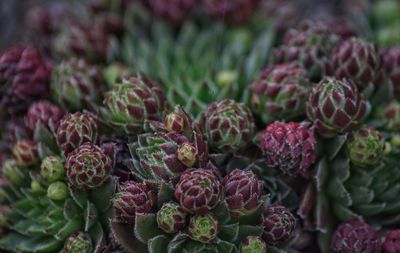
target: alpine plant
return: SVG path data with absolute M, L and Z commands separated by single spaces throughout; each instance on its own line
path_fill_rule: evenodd
M 0 251 L 28 253 L 129 253 L 381 253 L 400 253 L 400 186 L 400 101 L 400 51 L 392 34 L 399 22 L 395 0 L 363 6 L 346 1 L 343 7 L 349 15 L 339 17 L 328 15 L 321 9 L 315 11 L 323 20 L 303 21 L 299 11 L 304 1 L 244 0 L 91 0 L 69 4 L 58 10 L 59 5 L 28 8 L 26 39 L 36 46 L 15 45 L 0 53 L 0 231 Z M 367 29 L 370 16 L 372 30 Z
M 280 169 L 283 173 L 292 176 L 300 174 L 307 177 L 310 173 L 311 167 L 316 159 L 316 138 L 309 124 L 306 122 L 299 123 L 295 122 L 284 123 L 280 122 L 274 122 L 266 127 L 260 138 L 260 147 L 265 157 L 266 166 Z
M 319 82 L 318 85 L 313 88 L 308 99 L 307 105 L 306 107 L 309 120 L 313 122 L 314 127 L 319 134 L 324 137 L 333 137 L 338 134 L 343 134 L 352 130 L 360 124 L 367 112 L 368 107 L 367 102 L 359 91 L 356 85 L 350 80 L 344 79 L 340 80 L 328 77 Z
M 385 235 L 384 240 L 382 246 L 382 253 L 395 253 L 400 252 L 400 231 L 398 230 L 391 230 Z
M 86 142 L 90 142 L 96 144 L 98 140 L 98 130 L 97 121 L 95 117 L 91 114 L 86 112 L 82 113 L 81 112 L 77 112 L 72 114 L 66 114 L 61 120 L 57 129 L 56 136 L 55 136 L 57 143 L 62 150 L 64 155 L 66 156 L 75 149 L 81 145 Z
M 137 134 L 144 131 L 144 122 L 147 120 L 160 120 L 163 112 L 166 106 L 166 101 L 161 87 L 156 83 L 145 77 L 136 76 L 136 77 L 123 78 L 123 79 L 115 84 L 113 89 L 106 93 L 103 103 L 105 108 L 104 113 L 104 118 L 115 130 L 124 134 Z
M 177 106 L 174 111 L 166 115 L 163 122 L 147 121 L 147 132 L 139 135 L 136 142 L 128 144 L 129 149 L 132 157 L 127 163 L 131 169 L 135 177 L 153 184 L 168 183 L 176 183 L 183 172 L 189 168 L 195 168 L 201 166 L 205 166 L 208 160 L 207 151 L 207 147 L 204 136 L 198 126 L 187 113 L 181 107 Z
M 52 65 L 49 60 L 44 57 L 38 49 L 29 47 L 17 46 L 10 48 L 0 54 L 0 104 L 3 109 L 12 115 L 17 114 L 24 113 L 31 103 L 47 97 L 49 88 L 50 77 L 52 70 Z
M 73 58 L 72 59 L 66 60 L 55 66 L 52 76 L 51 89 L 51 94 L 55 101 L 66 109 L 73 112 L 81 110 L 85 108 L 96 108 L 100 103 L 102 99 L 102 92 L 104 91 L 103 80 L 101 76 L 101 73 L 97 67 L 89 64 L 84 59 Z
M 353 37 L 347 40 L 334 49 L 332 53 L 332 58 L 329 62 L 330 66 L 328 69 L 327 74 L 335 77 L 340 80 L 344 78 L 351 80 L 362 90 L 370 85 L 374 86 L 379 84 L 379 78 L 381 73 L 380 64 L 380 57 L 376 49 L 375 45 L 360 38 Z
M 307 74 L 307 70 L 302 67 L 296 62 L 267 66 L 252 84 L 250 89 L 252 94 L 251 99 L 251 109 L 262 119 L 264 123 L 269 123 L 280 118 L 288 119 L 288 120 L 297 118 L 303 116 L 305 113 L 305 106 L 310 86 L 310 82 Z
M 315 82 L 318 82 L 326 73 L 327 64 L 330 58 L 331 52 L 338 43 L 338 38 L 325 24 L 318 22 L 313 22 L 315 23 L 309 21 L 301 23 L 296 29 L 289 29 L 284 36 L 283 44 L 275 49 L 273 53 L 274 57 L 273 58 L 274 63 L 286 63 L 294 61 L 298 61 L 308 72 L 310 79 Z
M 64 167 L 69 182 L 71 186 L 82 190 L 86 190 L 96 188 L 102 185 L 109 179 L 109 175 L 111 170 L 111 160 L 104 152 L 101 148 L 91 143 L 86 142 L 73 151 L 74 152 L 69 153 Z
M 361 252 L 370 253 L 381 253 L 381 246 L 380 239 L 378 235 L 373 229 L 373 228 L 364 222 L 355 220 L 350 222 L 341 224 L 337 229 L 334 234 L 332 238 L 331 247 L 331 251 L 335 253 L 357 253 Z
M 392 47 L 384 48 L 380 53 L 382 60 L 382 65 L 383 71 L 386 75 L 393 88 L 394 94 L 396 98 L 400 98 L 400 47 L 398 46 L 394 46 Z
M 115 239 L 125 247 L 132 250 L 139 247 L 143 248 L 145 252 L 182 252 L 189 251 L 200 252 L 204 251 L 216 253 L 221 252 L 257 252 L 264 253 L 268 242 L 260 237 L 270 228 L 273 235 L 280 236 L 275 240 L 282 242 L 289 238 L 293 231 L 295 222 L 294 217 L 287 208 L 281 207 L 282 211 L 276 211 L 272 214 L 268 214 L 269 222 L 260 222 L 263 212 L 266 212 L 266 196 L 263 191 L 262 183 L 253 172 L 237 170 L 233 171 L 222 180 L 217 176 L 215 168 L 209 166 L 205 168 L 190 169 L 181 174 L 179 182 L 175 185 L 162 184 L 157 187 L 142 182 L 128 181 L 119 185 L 119 191 L 112 200 L 116 216 L 111 225 Z M 271 250 L 279 250 L 275 245 L 270 245 Z M 271 228 L 276 225 L 276 229 Z
M 207 140 L 211 148 L 217 152 L 229 152 L 233 153 L 246 146 L 252 139 L 255 130 L 255 126 L 251 111 L 245 104 L 239 103 L 229 99 L 226 99 L 220 102 L 210 104 L 203 116 L 202 121 L 202 127 L 207 138 Z

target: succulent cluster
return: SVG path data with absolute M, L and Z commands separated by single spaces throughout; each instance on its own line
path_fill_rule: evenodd
M 400 43 L 392 33 L 399 27 L 400 5 L 394 0 L 382 0 L 367 6 L 367 1 L 339 1 L 337 10 L 331 13 L 327 5 L 303 6 L 308 1 L 280 0 L 89 0 L 52 3 L 48 6 L 35 6 L 27 8 L 25 38 L 31 45 L 15 45 L 0 53 L 0 156 L 0 251 L 28 253 L 303 253 L 400 253 L 400 165 Z

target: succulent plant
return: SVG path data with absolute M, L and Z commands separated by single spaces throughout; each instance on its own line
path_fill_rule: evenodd
M 92 240 L 88 234 L 78 231 L 80 232 L 73 232 L 68 238 L 65 242 L 64 248 L 64 252 L 67 253 L 89 253 L 93 252 Z
M 341 41 L 344 41 L 353 37 L 357 37 L 358 33 L 353 24 L 348 20 L 347 19 L 338 17 L 339 18 L 335 18 L 331 21 L 327 23 L 331 31 L 337 35 L 338 35 Z
M 258 220 L 261 215 L 262 209 L 243 219 L 238 219 L 231 216 L 225 196 L 222 192 L 223 187 L 214 174 L 215 169 L 209 168 L 207 169 L 193 169 L 185 171 L 177 185 L 161 183 L 155 188 L 151 185 L 139 190 L 135 197 L 136 204 L 126 204 L 125 214 L 130 213 L 126 216 L 131 221 L 129 226 L 126 221 L 117 219 L 111 222 L 113 233 L 116 240 L 128 250 L 136 250 L 140 253 L 144 252 L 153 253 L 158 252 L 162 253 L 169 252 L 173 253 L 184 252 L 205 252 L 218 253 L 239 252 L 241 242 L 248 236 L 261 237 L 263 230 Z M 209 201 L 207 196 L 195 198 L 188 197 L 190 193 L 201 191 L 206 193 L 211 191 L 210 185 L 221 185 L 215 207 L 213 201 Z M 200 214 L 191 211 L 198 200 L 209 205 L 204 209 L 204 213 Z M 157 193 L 157 203 L 149 205 L 150 199 L 148 195 L 154 188 Z M 144 211 L 140 212 L 133 210 L 138 202 L 144 207 Z M 279 252 L 278 248 L 271 246 L 271 250 Z M 135 185 L 146 185 L 143 183 L 135 183 Z M 191 203 L 191 207 L 186 206 Z
M 213 173 L 213 171 L 201 168 L 199 169 L 194 169 L 185 171 L 181 176 L 179 181 L 176 187 L 175 194 L 176 199 L 178 199 L 182 208 L 187 212 L 193 214 L 203 215 L 217 206 L 221 198 L 222 192 L 222 187 L 218 179 Z
M 127 181 L 119 185 L 119 190 L 114 199 L 113 200 L 113 205 L 115 209 L 116 217 L 117 220 L 126 223 L 130 224 L 134 224 L 136 215 L 137 213 L 144 214 L 153 212 L 155 207 L 157 197 L 155 192 L 151 191 L 147 185 L 143 183 L 138 183 L 134 181 Z
M 379 238 L 376 232 L 367 224 L 361 221 L 353 221 L 341 224 L 337 229 L 334 234 L 332 238 L 331 251 L 335 253 L 356 253 L 360 252 L 371 253 L 380 253 L 381 251 L 380 247 L 381 247 Z
M 326 66 L 332 50 L 337 44 L 338 40 L 335 34 L 329 30 L 327 26 L 321 23 L 312 23 L 308 21 L 300 24 L 297 29 L 291 29 L 284 35 L 284 44 L 274 50 L 274 63 L 281 63 L 297 61 L 301 64 L 301 66 L 308 70 L 308 73 L 311 80 L 318 82 L 325 73 L 326 71 Z
M 333 76 L 339 80 L 344 79 L 352 80 L 361 90 L 365 88 L 369 85 L 378 85 L 377 81 L 378 81 L 380 74 L 380 58 L 378 52 L 373 44 L 362 39 L 353 37 L 343 42 L 343 43 L 333 50 L 332 55 L 332 60 L 329 62 L 330 66 L 328 69 L 327 74 Z
M 87 108 L 94 108 L 102 101 L 102 91 L 104 91 L 103 81 L 99 70 L 96 66 L 86 63 L 85 60 L 77 58 L 71 58 L 73 59 L 66 60 L 55 66 L 52 76 L 51 91 L 51 95 L 58 104 L 71 111 L 78 111 Z
M 52 69 L 52 65 L 41 54 L 37 49 L 28 47 L 16 46 L 8 49 L 0 55 L 0 104 L 4 110 L 12 114 L 23 113 L 28 108 L 30 104 L 37 100 L 47 97 L 49 80 Z
M 211 16 L 218 19 L 223 20 L 229 23 L 238 24 L 243 23 L 248 20 L 257 8 L 260 1 L 258 0 L 234 0 L 229 2 L 221 0 L 205 0 L 204 5 L 205 11 Z
M 178 26 L 183 24 L 191 15 L 193 11 L 196 7 L 196 0 L 175 0 L 166 2 L 161 0 L 151 0 L 142 2 L 152 11 L 154 15 L 162 19 L 167 21 L 173 25 Z
M 316 87 L 315 86 L 311 92 L 307 105 L 307 112 L 308 118 L 312 121 L 317 132 L 324 137 L 332 137 L 338 134 L 342 134 L 350 131 L 360 124 L 367 111 L 367 103 L 359 92 L 356 85 L 352 82 L 348 80 L 337 80 L 329 77 L 320 81 Z
M 38 149 L 36 143 L 31 140 L 28 139 L 17 141 L 13 148 L 12 152 L 15 160 L 19 166 L 26 167 L 34 165 L 38 162 L 39 158 Z
M 54 182 L 49 185 L 47 191 L 47 196 L 49 199 L 57 201 L 66 199 L 69 196 L 68 187 L 64 182 L 58 181 L 56 182 Z
M 139 135 L 136 142 L 129 144 L 129 148 L 131 152 L 132 158 L 128 163 L 135 176 L 143 180 L 150 181 L 154 183 L 161 182 L 167 182 L 176 183 L 182 173 L 188 168 L 200 166 L 205 166 L 207 161 L 207 147 L 201 132 L 188 114 L 180 107 L 176 107 L 175 111 L 169 114 L 165 118 L 164 123 L 156 122 L 149 122 L 148 133 Z M 175 123 L 171 123 L 171 118 L 180 123 L 178 128 Z
M 101 16 L 100 18 L 89 21 L 79 21 L 71 22 L 66 26 L 65 26 L 56 38 L 54 44 L 54 51 L 61 56 L 77 56 L 85 58 L 89 62 L 106 62 L 112 48 L 115 43 L 117 34 L 113 34 L 114 29 L 118 34 L 123 28 L 119 20 L 114 21 L 112 22 L 115 27 L 113 30 L 107 29 L 109 22 L 107 22 L 108 16 Z
M 166 101 L 161 87 L 156 83 L 147 78 L 136 76 L 138 77 L 123 78 L 122 81 L 115 84 L 113 90 L 107 93 L 106 92 L 104 103 L 106 109 L 103 116 L 108 120 L 108 122 L 119 131 L 126 134 L 137 134 L 143 132 L 145 120 L 160 120 L 161 117 L 166 105 Z
M 241 244 L 240 251 L 242 253 L 266 253 L 267 251 L 267 246 L 264 240 L 261 238 L 257 236 L 248 236 L 243 240 Z
M 77 112 L 72 114 L 66 114 L 60 122 L 59 126 L 56 133 L 56 140 L 58 144 L 62 150 L 64 155 L 66 156 L 72 151 L 77 148 L 81 145 L 86 142 L 91 142 L 95 144 L 98 140 L 98 135 L 97 120 L 89 113 L 83 113 Z
M 188 229 L 190 238 L 196 241 L 207 244 L 213 242 L 216 238 L 220 228 L 219 227 L 218 220 L 211 214 L 205 214 L 203 215 L 197 215 L 193 216 L 190 218 L 189 227 Z
M 110 173 L 111 169 L 111 160 L 104 152 L 101 148 L 91 143 L 86 142 L 70 153 L 68 155 L 66 162 L 64 166 L 69 183 L 74 187 L 79 189 L 86 190 L 96 188 L 100 186 L 106 182 L 109 178 Z
M 65 178 L 65 174 L 63 162 L 60 157 L 56 156 L 48 156 L 43 159 L 40 168 L 40 172 L 41 176 L 49 182 L 53 182 Z
M 226 98 L 220 102 L 210 104 L 207 110 L 202 117 L 202 127 L 209 143 L 210 147 L 218 152 L 235 152 L 242 148 L 251 141 L 252 138 L 255 131 L 255 124 L 250 109 L 245 105 Z
M 398 46 L 392 46 L 394 47 L 389 47 L 384 49 L 381 51 L 382 67 L 384 72 L 389 79 L 392 85 L 394 92 L 394 94 L 396 98 L 400 98 L 400 47 Z
M 110 243 L 108 240 L 108 227 L 107 222 L 111 217 L 111 207 L 110 202 L 115 190 L 115 183 L 112 179 L 96 190 L 83 192 L 75 189 L 69 188 L 64 182 L 60 181 L 49 184 L 42 180 L 33 173 L 29 173 L 24 178 L 25 184 L 20 185 L 10 181 L 1 188 L 8 202 L 12 207 L 9 212 L 5 215 L 6 221 L 10 224 L 9 229 L 1 236 L 0 243 L 0 249 L 9 252 L 58 252 L 62 251 L 64 245 L 68 244 L 67 252 L 83 252 L 75 248 L 79 243 L 75 240 L 76 245 L 71 248 L 69 236 L 76 231 L 81 231 L 86 233 L 91 237 L 93 250 L 87 252 L 97 253 L 106 251 L 105 247 Z M 40 184 L 49 190 L 36 190 L 30 187 L 36 183 Z
M 51 103 L 47 101 L 40 101 L 35 103 L 30 106 L 25 117 L 25 125 L 28 130 L 33 134 L 38 131 L 42 128 L 46 128 L 48 130 L 52 133 L 54 133 L 58 127 L 59 121 L 61 120 L 65 113 L 59 106 Z
M 195 119 L 199 119 L 200 114 L 205 111 L 210 103 L 221 101 L 226 98 L 231 98 L 237 101 L 244 101 L 247 87 L 267 61 L 273 38 L 272 34 L 273 30 L 270 23 L 265 23 L 264 20 L 259 20 L 262 24 L 263 29 L 236 29 L 220 23 L 215 23 L 206 29 L 195 22 L 185 22 L 178 31 L 148 17 L 145 22 L 150 32 L 148 36 L 136 36 L 142 33 L 143 29 L 141 25 L 127 31 L 122 44 L 122 53 L 117 59 L 122 58 L 125 65 L 131 66 L 134 73 L 144 73 L 153 80 L 159 80 L 165 91 L 165 95 L 172 106 L 180 105 Z M 156 0 L 166 5 L 177 1 L 165 1 Z M 200 9 L 200 3 L 196 3 L 196 11 Z M 223 1 L 228 5 L 234 1 Z M 129 50 L 132 48 L 141 48 L 141 50 Z
M 157 223 L 158 225 L 164 232 L 169 233 L 176 233 L 182 230 L 186 227 L 187 223 L 187 215 L 184 211 L 178 204 L 171 202 L 166 202 L 168 203 L 164 203 L 160 210 L 157 213 Z
M 391 230 L 385 235 L 384 240 L 382 244 L 382 253 L 396 253 L 400 252 L 400 230 Z
M 263 188 L 263 184 L 252 171 L 245 171 L 238 169 L 236 169 L 231 172 L 225 176 L 223 180 L 224 194 L 230 214 L 234 217 L 238 217 L 247 216 L 251 215 L 258 211 L 263 207 L 264 203 Z
M 251 88 L 252 95 L 251 100 L 251 107 L 254 112 L 262 118 L 263 122 L 268 123 L 274 120 L 281 119 L 285 119 L 289 120 L 301 116 L 305 115 L 305 105 L 310 83 L 307 75 L 307 71 L 296 62 L 281 64 L 271 65 L 262 70 L 262 71 L 258 78 L 252 83 Z
M 381 134 L 377 130 L 372 127 L 368 126 L 364 126 L 359 129 L 353 131 L 349 133 L 347 141 L 347 148 L 349 153 L 350 159 L 352 163 L 358 166 L 365 167 L 369 166 L 374 165 L 380 161 L 383 155 L 384 150 L 385 146 L 384 140 Z
M 18 185 L 16 186 L 22 185 L 25 181 L 25 176 L 26 176 L 23 170 L 18 166 L 16 161 L 13 159 L 8 159 L 3 162 L 2 169 L 2 173 L 8 181 L 12 183 L 14 185 Z
M 260 139 L 260 147 L 266 160 L 267 166 L 278 168 L 284 173 L 293 176 L 297 176 L 300 172 L 303 176 L 307 176 L 310 174 L 311 166 L 316 160 L 316 139 L 313 132 L 310 128 L 308 123 L 304 122 L 300 123 L 294 122 L 285 123 L 279 122 L 274 122 L 266 127 Z
M 396 101 L 392 101 L 384 107 L 383 111 L 379 116 L 380 119 L 381 117 L 385 128 L 390 131 L 398 131 L 400 128 L 400 103 Z
M 288 240 L 292 233 L 296 227 L 296 219 L 292 213 L 286 208 L 282 206 L 278 205 L 273 205 L 265 210 L 262 217 L 263 234 L 262 236 L 266 243 L 271 244 L 276 244 L 276 243 Z

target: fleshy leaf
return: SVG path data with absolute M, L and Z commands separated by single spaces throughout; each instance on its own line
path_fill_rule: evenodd
M 156 215 L 151 213 L 149 214 L 137 214 L 136 213 L 134 230 L 136 238 L 143 243 L 147 243 L 150 239 L 158 235 L 163 234 L 162 230 L 159 229 L 158 226 L 156 219 Z

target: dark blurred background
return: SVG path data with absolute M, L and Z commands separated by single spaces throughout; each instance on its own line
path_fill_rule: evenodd
M 24 29 L 26 18 L 26 14 L 29 9 L 35 6 L 46 5 L 61 5 L 66 9 L 75 0 L 0 0 L 0 51 L 14 43 L 20 42 L 24 33 Z M 335 15 L 343 13 L 355 6 L 362 6 L 367 4 L 368 0 L 293 0 L 298 6 L 299 13 L 295 15 L 301 15 L 304 17 L 326 16 L 326 14 L 335 14 Z M 276 1 L 274 0 L 265 0 L 268 1 Z

